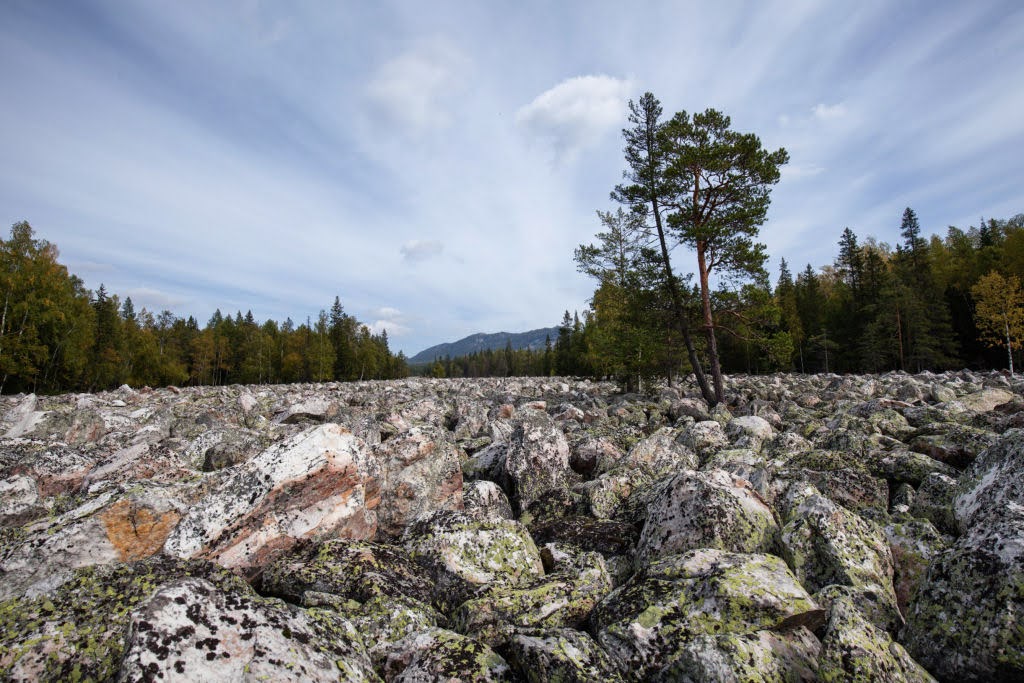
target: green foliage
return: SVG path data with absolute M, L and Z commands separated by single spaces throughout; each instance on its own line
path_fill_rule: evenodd
M 337 297 L 329 314 L 321 310 L 316 320 L 296 327 L 290 320 L 281 325 L 271 320 L 259 325 L 251 313 L 226 316 L 217 310 L 202 330 L 194 318 L 180 319 L 168 310 L 155 315 L 107 292 L 103 285 L 93 294 L 57 260 L 56 246 L 36 238 L 29 223 L 21 222 L 12 226 L 10 240 L 0 240 L 0 391 L 49 392 L 110 389 L 125 383 L 132 385 L 267 383 L 396 378 L 409 375 L 405 356 L 391 354 L 386 333 L 376 334 L 344 312 Z

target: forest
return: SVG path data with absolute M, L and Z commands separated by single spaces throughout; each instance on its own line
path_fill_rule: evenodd
M 396 378 L 409 374 L 404 355 L 390 353 L 386 332 L 375 334 L 344 310 L 338 297 L 329 310 L 296 326 L 292 320 L 258 322 L 250 312 L 223 315 L 218 309 L 202 328 L 194 317 L 181 318 L 166 310 L 157 313 L 135 308 L 130 297 L 121 299 L 101 286 L 94 292 L 85 288 L 83 281 L 58 262 L 59 252 L 55 244 L 36 237 L 28 222 L 14 223 L 8 240 L 0 240 L 0 387 L 0 393 L 33 392 L 99 391 L 127 384 L 135 386 L 253 384 Z

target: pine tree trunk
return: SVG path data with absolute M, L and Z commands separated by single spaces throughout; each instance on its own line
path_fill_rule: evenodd
M 724 400 L 724 387 L 721 373 L 710 300 L 709 283 L 709 276 L 706 259 L 704 242 L 697 242 L 697 255 L 705 333 L 707 338 L 710 367 L 714 384 L 715 398 L 714 402 L 709 401 L 709 408 Z
M 1013 363 L 1012 348 L 1009 325 L 1008 326 L 1008 321 L 1004 321 L 1006 336 L 1007 348 L 1008 354 L 1009 368 L 1011 376 L 1015 375 L 1014 374 L 1014 368 Z
M 672 269 L 658 204 L 656 198 L 652 203 L 653 211 L 661 249 L 663 264 L 667 278 L 667 285 L 673 306 L 673 311 L 687 350 L 687 355 L 703 397 L 711 408 L 718 402 L 712 393 L 703 370 L 690 334 L 685 308 L 682 303 L 682 298 Z

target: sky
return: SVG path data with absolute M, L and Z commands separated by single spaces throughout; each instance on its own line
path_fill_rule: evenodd
M 408 354 L 477 332 L 520 331 L 557 325 L 566 309 L 584 311 L 595 284 L 576 271 L 572 251 L 601 230 L 595 211 L 615 208 L 608 194 L 622 178 L 627 102 L 650 90 L 668 113 L 716 108 L 731 117 L 734 130 L 757 133 L 767 149 L 786 148 L 790 156 L 759 237 L 767 245 L 773 282 L 782 257 L 793 271 L 832 263 L 843 228 L 895 245 L 904 207 L 914 208 L 926 235 L 1024 212 L 1024 2 L 771 0 L 706 2 L 504 1 L 174 0 L 2 0 L 0 9 L 0 220 L 5 228 L 22 219 L 61 250 L 61 260 L 93 290 L 100 286 L 156 313 L 164 309 L 205 322 L 216 309 L 300 323 L 340 299 L 347 313 L 389 336 L 391 348 Z M 681 270 L 693 270 L 691 255 L 681 251 L 675 258 Z

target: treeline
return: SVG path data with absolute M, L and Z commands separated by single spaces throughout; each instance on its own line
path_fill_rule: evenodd
M 353 317 L 345 313 L 338 297 L 329 311 L 321 311 L 317 319 L 296 326 L 291 320 L 258 322 L 251 314 L 222 315 L 219 309 L 202 328 L 194 317 L 181 318 L 166 310 L 154 315 L 145 309 L 136 310 L 131 299 L 108 293 L 103 285 L 94 293 L 58 262 L 57 246 L 36 237 L 29 223 L 20 222 L 11 227 L 10 239 L 0 241 L 0 393 L 86 391 L 109 389 L 126 383 L 133 386 L 249 384 L 396 378 L 409 374 L 404 354 L 391 354 L 386 333 L 375 334 Z
M 848 227 L 839 235 L 836 261 L 816 271 L 810 264 L 794 276 L 784 259 L 774 288 L 765 272 L 737 288 L 720 287 L 712 296 L 712 306 L 719 316 L 719 355 L 724 373 L 815 372 L 866 372 L 939 370 L 964 367 L 983 369 L 1012 367 L 1014 355 L 1019 368 L 1024 329 L 1024 213 L 1007 220 L 988 219 L 966 229 L 950 226 L 944 236 L 923 237 L 915 212 L 909 208 L 902 214 L 901 242 L 894 247 L 870 237 L 862 240 Z M 563 327 L 568 333 L 558 344 L 573 352 L 559 365 L 574 374 L 617 378 L 626 383 L 632 375 L 654 378 L 691 372 L 678 336 L 669 324 L 671 303 L 657 285 L 621 287 L 607 280 L 597 287 L 581 327 Z M 693 326 L 700 325 L 700 297 L 696 286 L 684 289 L 685 304 Z M 627 217 L 602 214 L 606 227 Z

